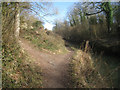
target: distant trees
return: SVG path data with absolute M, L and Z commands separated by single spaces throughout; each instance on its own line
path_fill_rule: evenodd
M 115 10 L 119 10 L 114 8 L 116 8 L 116 6 L 114 6 L 114 3 L 108 2 L 85 2 L 83 3 L 75 3 L 75 5 L 72 11 L 68 14 L 69 20 L 71 26 L 74 26 L 80 23 L 82 24 L 89 16 L 93 16 L 94 14 L 94 16 L 99 14 L 103 15 L 102 14 L 106 16 L 107 27 L 108 29 L 108 34 L 111 30 L 111 28 L 113 21 L 113 13 Z
M 55 24 L 54 31 L 55 32 L 59 34 L 65 38 L 74 41 L 76 40 L 77 41 L 92 39 L 93 38 L 104 37 L 109 33 L 111 32 L 112 34 L 112 30 L 115 31 L 116 27 L 115 28 L 115 23 L 117 23 L 116 26 L 119 22 L 119 11 L 120 13 L 119 6 L 120 5 L 119 3 L 105 2 L 77 2 L 79 3 L 75 3 L 73 8 L 67 14 L 68 16 L 66 20 L 67 24 L 67 25 L 64 26 L 64 22 Z
M 92 7 L 90 8 L 95 10 L 95 12 L 88 12 L 90 13 L 86 12 L 86 14 L 87 16 L 97 14 L 103 12 L 105 13 L 106 17 L 107 24 L 108 30 L 108 34 L 111 30 L 111 26 L 113 22 L 113 10 L 112 6 L 110 2 L 93 2 L 89 3 L 89 6 L 87 7 L 92 6 Z M 92 5 L 91 6 L 91 4 L 92 4 Z
M 106 14 L 106 19 L 108 28 L 108 32 L 110 32 L 112 23 L 113 21 L 113 10 L 112 6 L 110 2 L 89 2 L 85 3 L 86 2 L 82 3 L 76 3 L 76 5 L 73 11 L 77 13 L 74 13 L 74 16 L 72 15 L 72 18 L 73 22 L 79 21 L 76 19 L 76 21 L 73 17 L 76 16 L 80 18 L 81 23 L 87 18 L 84 16 L 89 16 L 98 14 L 104 12 L 105 16 Z

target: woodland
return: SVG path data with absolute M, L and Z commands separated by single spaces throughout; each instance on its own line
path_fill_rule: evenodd
M 0 21 L 1 35 L 0 46 L 1 52 L 0 54 L 2 63 L 0 66 L 1 74 L 1 78 L 2 80 L 0 84 L 2 88 L 120 88 L 120 2 L 112 2 L 75 2 L 73 6 L 71 6 L 67 13 L 66 18 L 64 21 L 55 20 L 53 29 L 51 30 L 44 28 L 44 22 L 50 22 L 44 18 L 47 16 L 52 16 L 57 14 L 56 9 L 52 7 L 52 2 L 1 2 L 0 5 L 0 13 L 1 23 Z

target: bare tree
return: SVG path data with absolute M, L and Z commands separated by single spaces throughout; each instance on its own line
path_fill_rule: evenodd
M 19 2 L 16 2 L 15 5 L 15 12 L 16 10 L 15 15 L 15 36 L 17 40 L 19 38 L 20 26 L 20 13 Z

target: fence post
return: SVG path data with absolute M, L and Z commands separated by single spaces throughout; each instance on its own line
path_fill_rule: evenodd
M 89 45 L 89 41 L 87 39 L 85 46 L 85 50 L 83 51 L 87 52 L 88 50 Z

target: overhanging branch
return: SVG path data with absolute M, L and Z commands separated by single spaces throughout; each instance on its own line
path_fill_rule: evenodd
M 88 16 L 96 14 L 100 13 L 104 10 L 101 10 L 101 11 L 93 13 L 85 13 L 87 17 Z

